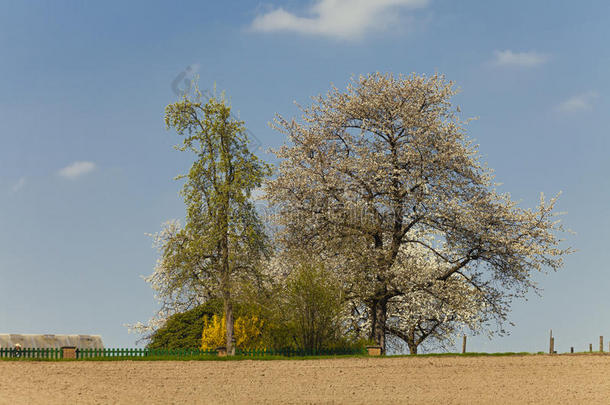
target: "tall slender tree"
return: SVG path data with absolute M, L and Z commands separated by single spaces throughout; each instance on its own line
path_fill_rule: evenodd
M 533 286 L 531 272 L 562 267 L 562 256 L 570 251 L 562 248 L 556 232 L 562 229 L 554 217 L 555 198 L 547 203 L 543 198 L 535 210 L 521 208 L 506 195 L 496 192 L 491 173 L 480 161 L 476 148 L 465 136 L 464 125 L 450 99 L 456 92 L 452 84 L 440 76 L 398 76 L 377 73 L 353 79 L 344 93 L 333 87 L 326 97 L 318 96 L 310 107 L 303 108 L 303 123 L 278 117 L 274 126 L 289 137 L 290 143 L 275 152 L 281 160 L 277 178 L 268 183 L 267 198 L 278 207 L 278 220 L 284 243 L 324 253 L 328 257 L 341 258 L 344 281 L 351 284 L 351 294 L 358 297 L 370 310 L 370 335 L 384 350 L 390 300 L 411 294 L 413 272 L 398 264 L 400 248 L 417 245 L 439 260 L 429 266 L 419 266 L 416 270 L 428 272 L 419 288 L 460 295 L 465 288 L 450 288 L 455 279 L 472 286 L 471 290 L 492 293 L 499 290 L 507 297 L 523 294 Z
M 268 245 L 263 226 L 250 199 L 253 189 L 260 186 L 265 176 L 270 175 L 270 168 L 248 150 L 248 139 L 243 122 L 232 118 L 231 110 L 224 98 L 211 98 L 204 103 L 200 92 L 196 89 L 192 96 L 185 95 L 181 100 L 166 107 L 165 122 L 168 129 L 172 129 L 183 138 L 182 143 L 176 146 L 177 150 L 190 152 L 195 155 L 195 160 L 188 173 L 176 178 L 186 180 L 182 192 L 186 206 L 186 223 L 183 228 L 176 222 L 168 222 L 162 231 L 155 236 L 160 252 L 160 257 L 154 272 L 148 279 L 163 304 L 162 313 L 183 311 L 213 298 L 219 298 L 223 300 L 226 325 L 226 345 L 229 353 L 234 353 L 233 340 L 234 323 L 233 306 L 236 290 L 241 282 L 256 276 L 258 262 L 266 252 Z

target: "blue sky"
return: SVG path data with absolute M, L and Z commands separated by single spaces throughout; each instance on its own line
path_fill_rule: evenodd
M 276 112 L 289 117 L 299 113 L 293 102 L 308 103 L 310 97 L 327 91 L 331 83 L 343 88 L 351 76 L 377 71 L 400 73 L 443 73 L 463 90 L 455 99 L 465 117 L 479 117 L 468 128 L 503 189 L 526 206 L 534 206 L 541 190 L 550 196 L 562 190 L 559 209 L 568 213 L 562 219 L 576 234 L 567 236 L 569 244 L 578 249 L 559 273 L 536 277 L 544 291 L 542 299 L 532 294 L 527 302 L 515 302 L 510 337 L 489 339 L 480 336 L 469 340 L 469 351 L 545 351 L 549 329 L 553 329 L 558 350 L 584 349 L 601 335 L 610 336 L 608 284 L 610 205 L 608 121 L 610 2 L 542 1 L 359 0 L 269 1 L 262 3 L 250 1 L 215 2 L 185 1 L 178 5 L 162 1 L 103 2 L 45 1 L 0 1 L 0 333 L 101 333 L 107 346 L 133 346 L 137 336 L 128 334 L 123 324 L 147 320 L 157 309 L 151 289 L 139 276 L 151 274 L 157 256 L 146 233 L 156 232 L 163 221 L 184 216 L 184 206 L 178 195 L 180 184 L 171 179 L 189 167 L 193 157 L 171 149 L 179 138 L 163 128 L 163 106 L 176 100 L 172 84 L 187 68 L 199 75 L 200 87 L 225 90 L 235 110 L 260 142 L 260 156 L 273 160 L 264 150 L 281 144 L 284 138 L 267 126 Z

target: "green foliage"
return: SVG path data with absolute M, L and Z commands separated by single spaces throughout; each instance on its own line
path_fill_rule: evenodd
M 292 275 L 287 281 L 285 290 L 286 304 L 284 313 L 287 318 L 287 324 L 288 330 L 292 331 L 293 338 L 297 347 L 307 350 L 320 350 L 338 342 L 341 338 L 341 330 L 340 315 L 342 307 L 343 295 L 339 283 L 326 269 L 323 264 L 310 261 L 303 258 L 297 265 Z
M 375 345 L 374 340 L 370 339 L 354 339 L 345 336 L 341 336 L 340 338 L 334 341 L 327 344 L 325 350 L 336 352 L 340 351 L 357 353 L 360 352 L 364 353 L 367 346 Z
M 213 301 L 185 312 L 176 314 L 168 319 L 164 326 L 155 331 L 150 338 L 147 348 L 152 349 L 175 349 L 198 348 L 201 342 L 201 334 L 203 329 L 205 316 L 210 317 L 222 310 L 222 304 L 218 301 Z
M 222 300 L 216 299 L 188 311 L 175 314 L 168 319 L 164 326 L 158 329 L 152 334 L 146 347 L 150 349 L 185 349 L 200 348 L 202 344 L 202 333 L 206 324 L 206 318 L 209 326 L 216 323 L 215 328 L 222 332 L 216 331 L 217 339 L 205 346 L 208 350 L 224 345 L 224 335 L 226 331 L 224 323 Z M 253 305 L 245 304 L 236 304 L 235 309 L 236 316 L 235 331 L 238 348 L 243 349 L 261 348 L 265 346 L 255 335 L 260 335 L 260 331 L 254 333 L 254 328 L 258 328 L 263 321 L 258 319 L 257 313 L 253 309 Z
M 275 281 L 272 287 L 263 290 L 254 288 L 242 296 L 242 302 L 246 302 L 251 315 L 256 315 L 263 320 L 262 334 L 265 348 L 277 350 L 284 349 L 302 350 L 309 352 L 318 352 L 323 350 L 359 347 L 365 347 L 359 342 L 354 342 L 347 333 L 342 317 L 344 299 L 341 285 L 334 275 L 322 263 L 304 255 L 294 253 L 281 265 L 289 267 L 290 274 L 287 278 Z
M 224 243 L 228 243 L 230 267 L 237 267 L 241 265 L 240 259 L 247 261 L 244 254 L 260 252 L 264 248 L 266 240 L 261 223 L 250 200 L 251 192 L 262 183 L 263 179 L 270 174 L 270 167 L 247 149 L 249 141 L 243 122 L 234 120 L 231 115 L 231 108 L 224 99 L 209 99 L 205 104 L 200 101 L 201 94 L 197 90 L 192 98 L 185 97 L 180 101 L 166 107 L 165 121 L 168 128 L 172 128 L 183 137 L 183 142 L 175 148 L 181 151 L 190 151 L 197 156 L 187 175 L 178 177 L 186 179 L 182 192 L 187 210 L 185 231 L 196 238 L 188 247 L 194 256 L 202 256 L 210 260 L 198 265 L 215 272 L 219 272 L 218 266 L 222 263 L 222 248 Z
M 183 139 L 176 149 L 193 153 L 196 158 L 187 174 L 179 177 L 185 179 L 182 195 L 186 206 L 186 223 L 183 229 L 171 223 L 158 238 L 161 254 L 161 259 L 154 274 L 149 278 L 166 308 L 184 307 L 184 302 L 190 303 L 219 298 L 223 299 L 223 310 L 226 321 L 226 346 L 230 348 L 233 335 L 233 310 L 235 286 L 244 281 L 256 277 L 257 264 L 266 253 L 268 242 L 263 225 L 258 216 L 250 197 L 253 190 L 261 185 L 264 178 L 270 174 L 270 167 L 248 150 L 249 140 L 243 122 L 232 118 L 231 108 L 223 97 L 201 101 L 202 94 L 197 89 L 192 96 L 186 95 L 178 102 L 168 105 L 165 110 L 165 122 L 168 129 L 174 129 Z

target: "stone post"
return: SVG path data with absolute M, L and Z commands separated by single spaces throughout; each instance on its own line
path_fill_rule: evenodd
M 366 346 L 368 356 L 381 356 L 381 346 Z
M 76 351 L 76 347 L 72 346 L 63 346 L 62 348 L 61 346 L 62 354 L 62 358 L 65 359 L 76 359 L 77 357 Z

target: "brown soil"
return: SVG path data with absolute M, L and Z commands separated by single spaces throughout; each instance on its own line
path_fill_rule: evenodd
M 107 403 L 162 404 L 248 403 L 404 404 L 534 404 L 561 403 L 578 404 L 610 403 L 610 356 L 596 355 L 539 355 L 535 356 L 481 357 L 362 358 L 282 361 L 231 361 L 151 362 L 135 361 L 91 362 L 52 362 L 0 361 L 0 404 L 103 404 Z

